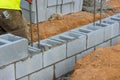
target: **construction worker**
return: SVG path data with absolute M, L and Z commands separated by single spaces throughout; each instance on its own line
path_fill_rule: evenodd
M 0 0 L 0 29 L 1 27 L 0 31 L 1 29 L 1 34 L 6 33 L 11 33 L 15 35 L 27 38 L 26 27 L 27 29 L 27 24 L 24 18 L 23 18 L 20 6 L 20 0 Z M 33 1 L 31 0 L 25 0 L 30 3 Z

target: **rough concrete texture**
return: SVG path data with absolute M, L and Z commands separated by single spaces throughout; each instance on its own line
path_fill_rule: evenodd
M 79 37 L 79 38 L 74 40 L 67 43 L 67 57 L 69 57 L 78 53 L 86 49 L 86 36 L 83 36 Z M 72 46 L 71 47 L 71 45 L 72 45 Z
M 43 63 L 42 58 L 42 53 L 40 54 L 35 55 L 31 58 L 26 59 L 28 60 L 17 62 L 16 65 L 16 77 L 17 79 L 27 75 L 38 70 L 42 68 L 42 61 Z
M 11 34 L 4 34 L 6 35 L 1 35 L 0 38 L 0 44 L 1 42 L 0 48 L 0 52 L 1 56 L 0 61 L 0 66 L 7 65 L 11 63 L 19 60 L 24 58 L 28 56 L 28 43 L 27 39 L 21 38 L 17 36 L 15 36 Z
M 49 66 L 51 67 L 46 68 L 35 73 L 31 75 L 30 74 L 30 79 L 28 80 L 53 80 L 53 66 Z
M 112 45 L 115 45 L 119 40 L 120 42 L 120 36 L 117 37 L 113 39 L 112 40 Z
M 96 49 L 109 46 L 111 45 L 110 42 L 111 41 L 107 41 L 103 43 L 99 45 L 98 45 L 95 47 Z
M 44 67 L 48 66 L 57 62 L 66 58 L 66 44 L 65 44 L 58 46 L 44 52 L 43 56 L 44 62 Z M 57 54 L 57 55 L 56 56 L 56 54 Z
M 66 14 L 74 12 L 81 11 L 82 9 L 83 0 L 52 0 L 54 1 L 48 0 L 37 0 L 38 4 L 37 2 L 38 6 L 38 18 L 39 22 L 42 21 L 48 20 L 48 19 L 52 14 L 57 13 L 58 13 L 57 10 L 58 5 L 59 6 L 61 7 L 59 7 L 60 11 L 59 13 Z M 21 8 L 23 9 L 23 13 L 25 16 L 25 17 L 29 22 L 29 15 L 28 15 L 30 11 L 29 6 L 29 5 L 26 1 L 22 0 L 21 3 Z M 31 5 L 32 9 L 32 14 L 33 12 L 32 17 L 32 22 L 35 23 L 36 23 L 36 7 L 35 0 L 33 0 L 32 5 L 31 3 L 32 7 Z
M 85 26 L 79 29 L 79 31 L 86 35 L 87 35 L 87 48 L 93 47 L 95 45 L 102 43 L 104 40 L 104 30 L 103 29 L 96 26 L 90 25 L 86 25 L 88 26 Z M 98 38 L 98 36 L 99 36 L 99 37 Z
M 14 64 L 12 64 L 8 66 L 3 69 L 0 69 L 0 79 L 3 80 L 15 80 L 15 75 L 14 68 Z
M 28 80 L 28 76 L 20 79 L 17 80 Z
M 77 55 L 76 54 L 77 60 L 78 60 L 89 54 L 94 51 L 94 48 L 92 48 L 87 50 L 83 52 L 82 52 Z
M 72 57 L 67 59 L 56 64 L 55 65 L 55 73 L 57 78 L 73 70 L 73 66 L 75 65 L 75 56 Z

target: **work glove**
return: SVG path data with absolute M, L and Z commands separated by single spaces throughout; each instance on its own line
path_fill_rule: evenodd
M 32 0 L 25 0 L 29 3 L 32 3 Z

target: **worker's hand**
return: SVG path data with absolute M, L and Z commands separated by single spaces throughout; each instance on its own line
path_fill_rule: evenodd
M 32 3 L 32 0 L 26 0 L 27 2 Z

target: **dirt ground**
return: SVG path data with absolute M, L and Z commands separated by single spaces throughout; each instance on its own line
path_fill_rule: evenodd
M 96 50 L 88 55 L 84 57 L 80 60 L 78 60 L 74 68 L 74 73 L 71 75 L 70 80 L 120 80 L 120 43 L 117 44 L 117 45 L 109 47 L 101 48 Z M 110 6 L 112 10 L 112 12 L 119 12 L 120 10 L 120 0 L 109 0 L 106 4 Z M 108 11 L 109 14 L 113 14 L 112 13 Z
M 62 16 L 62 17 L 61 19 L 57 19 L 45 21 L 40 23 L 39 25 L 40 33 L 40 38 L 43 39 L 47 38 L 54 35 L 59 34 L 72 29 L 86 24 L 93 22 L 93 14 L 86 12 L 82 11 L 80 12 L 74 13 Z M 33 37 L 34 41 L 37 41 L 37 28 L 35 24 L 33 26 Z M 100 19 L 100 15 L 98 14 L 96 14 L 96 20 Z M 106 16 L 105 14 L 101 17 L 105 17 Z
M 81 60 L 77 61 L 77 62 L 74 68 L 74 72 L 71 77 L 70 80 L 120 80 L 120 43 L 114 46 L 102 48 L 96 50 L 90 54 L 82 58 Z
M 72 29 L 82 26 L 89 23 L 93 22 L 93 14 L 89 12 L 83 11 L 79 12 L 73 13 L 65 15 L 64 15 L 60 18 L 59 19 L 55 17 L 54 19 L 46 21 L 39 23 L 40 38 L 41 40 L 52 36 L 55 35 L 59 34 Z M 102 18 L 104 18 L 108 16 L 109 15 L 113 15 L 115 13 L 120 11 L 120 4 L 119 6 L 120 0 L 110 0 L 106 3 L 105 4 L 112 7 L 111 8 L 111 9 L 104 11 L 106 12 L 102 14 Z M 33 40 L 34 42 L 38 40 L 37 31 L 37 29 L 36 24 L 33 24 Z M 99 20 L 100 18 L 100 16 L 98 12 L 96 15 L 96 20 Z M 29 26 L 28 28 L 28 34 L 30 37 Z

